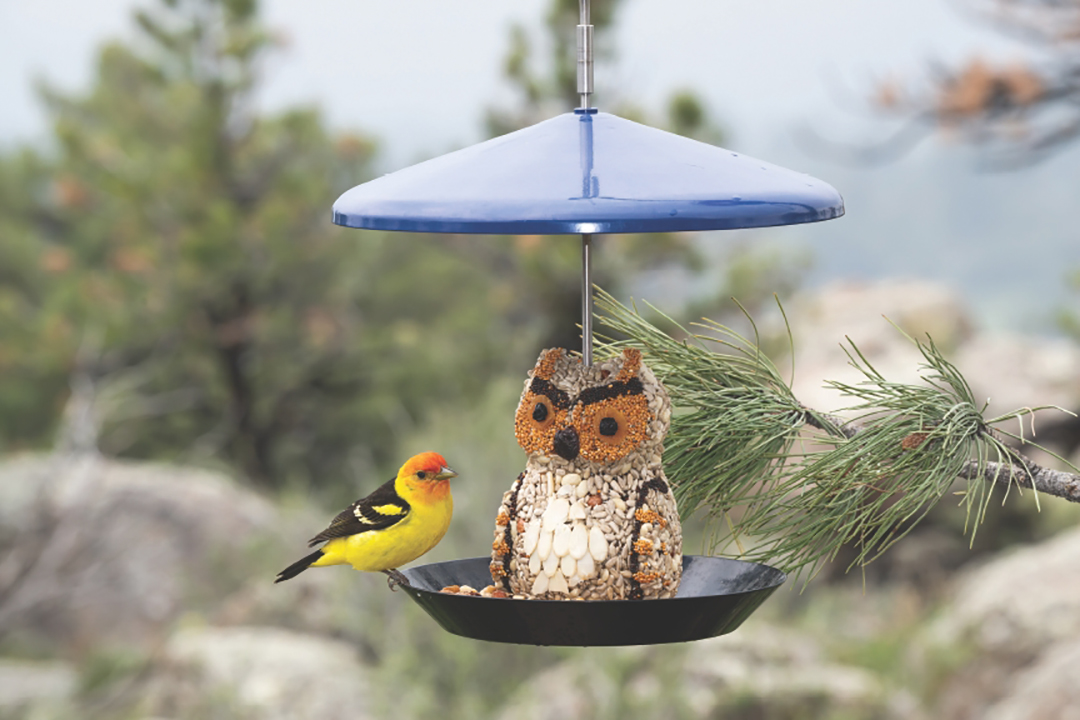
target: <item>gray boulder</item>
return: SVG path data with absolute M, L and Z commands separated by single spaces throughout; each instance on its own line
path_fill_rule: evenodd
M 843 717 L 878 718 L 919 717 L 911 696 L 892 694 L 871 672 L 827 660 L 815 640 L 792 629 L 774 630 L 763 624 L 750 623 L 734 634 L 684 647 L 638 648 L 584 652 L 536 676 L 515 696 L 501 714 L 502 720 L 583 720 L 594 717 L 647 718 L 662 716 L 705 718 L 765 718 L 776 720 Z
M 1009 695 L 991 708 L 985 716 L 986 720 L 1080 720 L 1080 685 L 1077 681 L 1080 664 L 1080 641 L 1057 643 L 1042 655 L 1030 666 L 1021 671 L 1014 679 Z
M 965 574 L 958 582 L 954 597 L 928 632 L 926 645 L 929 658 L 962 658 L 943 684 L 938 705 L 941 716 L 960 720 L 990 718 L 1077 718 L 1077 663 L 1080 658 L 1080 530 L 1069 531 L 1050 540 L 1009 553 Z
M 207 609 L 242 583 L 260 543 L 268 542 L 276 527 L 277 512 L 269 502 L 220 474 L 204 470 L 108 460 L 95 455 L 69 456 L 22 456 L 0 464 L 0 587 L 7 588 L 0 601 L 0 637 L 18 636 L 20 642 L 73 651 L 104 645 L 129 645 L 150 649 L 183 611 Z
M 141 690 L 143 714 L 165 717 L 241 717 L 251 720 L 318 720 L 345 716 L 355 720 L 371 717 L 367 674 L 352 646 L 339 641 L 275 628 L 251 627 L 203 627 L 182 629 L 169 638 L 159 658 L 152 664 L 146 684 Z
M 65 713 L 77 690 L 78 676 L 74 668 L 64 662 L 45 662 L 10 659 L 0 659 L 0 717 L 45 717 Z

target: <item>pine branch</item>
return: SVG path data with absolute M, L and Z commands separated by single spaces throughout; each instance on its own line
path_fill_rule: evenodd
M 849 544 L 857 550 L 852 567 L 868 564 L 908 532 L 950 491 L 957 477 L 968 481 L 963 493 L 971 536 L 982 522 L 996 486 L 1027 488 L 1080 503 L 1080 474 L 1043 469 L 1006 444 L 1006 437 L 1043 450 L 1039 445 L 994 426 L 1008 420 L 1022 419 L 1043 408 L 1026 408 L 987 420 L 965 379 L 929 338 L 925 343 L 910 338 L 924 357 L 921 386 L 890 382 L 877 371 L 849 338 L 845 348 L 850 362 L 864 377 L 857 384 L 826 383 L 854 400 L 852 421 L 799 404 L 776 367 L 757 346 L 728 328 L 707 320 L 693 326 L 706 332 L 695 334 L 653 309 L 685 339 L 677 340 L 598 289 L 597 302 L 603 325 L 630 338 L 621 342 L 601 341 L 613 351 L 629 344 L 646 352 L 652 369 L 666 386 L 676 408 L 664 457 L 666 470 L 684 516 L 703 510 L 747 559 L 772 562 L 791 572 L 814 571 Z
M 1034 490 L 1039 493 L 1064 499 L 1073 502 L 1080 503 L 1080 474 L 1043 467 L 1017 451 L 1008 462 L 987 462 L 981 468 L 975 460 L 967 462 L 959 473 L 959 478 L 969 480 L 977 480 Z M 814 414 L 808 409 L 807 424 L 821 430 L 827 430 L 829 426 L 814 419 L 818 416 L 828 417 L 846 438 L 851 438 L 860 432 L 860 428 L 846 422 L 841 418 L 820 413 Z
M 1014 484 L 1023 488 L 1033 489 L 1039 493 L 1061 498 L 1073 502 L 1080 503 L 1080 474 L 1046 468 L 1039 465 L 1019 454 L 1012 463 L 987 463 L 981 468 L 973 461 L 965 465 L 960 474 L 960 478 L 1009 485 Z

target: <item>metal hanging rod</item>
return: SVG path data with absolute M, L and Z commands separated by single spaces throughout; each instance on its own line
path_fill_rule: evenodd
M 594 92 L 593 61 L 593 26 L 591 22 L 591 11 L 590 0 L 579 0 L 580 14 L 579 24 L 577 26 L 577 90 L 581 97 L 581 108 L 590 108 L 590 95 Z
M 590 0 L 579 0 L 580 15 L 577 27 L 577 90 L 581 97 L 581 108 L 590 108 L 590 96 L 594 91 L 593 60 L 593 26 L 591 22 L 591 13 Z M 592 349 L 593 341 L 592 318 L 593 301 L 591 271 L 591 256 L 592 234 L 582 234 L 582 259 L 583 271 L 582 294 L 582 361 L 587 368 L 593 365 Z
M 593 289 L 591 271 L 592 234 L 582 234 L 582 264 L 583 268 L 582 283 L 582 360 L 585 367 L 591 367 L 593 362 Z
M 579 0 L 580 15 L 577 30 L 577 90 L 581 97 L 581 108 L 590 108 L 590 95 L 594 92 L 593 59 L 593 26 L 591 22 L 591 13 L 590 0 Z M 592 351 L 593 340 L 592 321 L 592 312 L 593 302 L 591 272 L 591 234 L 582 234 L 582 256 L 583 272 L 582 295 L 582 359 L 585 366 L 589 367 L 593 364 Z

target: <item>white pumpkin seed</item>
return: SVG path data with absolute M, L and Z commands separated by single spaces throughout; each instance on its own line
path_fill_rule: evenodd
M 591 576 L 595 573 L 595 564 L 591 555 L 587 554 L 577 560 L 576 569 L 579 576 L 583 578 L 587 578 Z
M 558 569 L 560 560 L 559 557 L 552 553 L 543 561 L 543 571 L 549 578 L 555 575 Z
M 550 502 L 543 516 L 543 529 L 546 531 L 552 531 L 559 525 L 565 522 L 569 513 L 570 503 L 566 498 L 558 497 Z
M 551 549 L 553 540 L 553 532 L 546 530 L 541 530 L 536 553 L 542 561 L 548 557 L 551 553 Z
M 543 593 L 547 591 L 549 584 L 549 577 L 542 573 L 537 575 L 532 585 L 531 594 L 535 596 Z
M 567 593 L 569 590 L 566 579 L 566 578 L 563 574 L 557 572 L 549 579 L 548 586 L 548 592 Z
M 589 532 L 584 525 L 576 525 L 571 532 L 569 544 L 569 553 L 575 560 L 579 560 L 583 557 L 588 554 L 589 544 Z
M 537 547 L 541 530 L 541 524 L 533 519 L 526 527 L 523 540 L 523 548 L 526 555 L 532 555 Z
M 552 550 L 554 555 L 560 558 L 566 557 L 569 553 L 571 530 L 570 526 L 561 523 L 555 530 L 553 535 Z
M 603 533 L 595 526 L 590 532 L 589 537 L 589 551 L 594 560 L 601 562 L 607 558 L 608 550 L 608 543 Z

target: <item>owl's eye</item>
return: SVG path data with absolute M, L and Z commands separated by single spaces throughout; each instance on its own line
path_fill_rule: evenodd
M 532 406 L 531 418 L 534 425 L 537 429 L 545 429 L 554 422 L 556 412 L 549 398 L 545 396 L 539 396 L 534 399 Z
M 632 424 L 629 420 L 623 408 L 617 405 L 627 405 L 627 403 L 608 402 L 601 412 L 594 413 L 591 424 L 600 444 L 611 446 L 618 446 L 626 440 Z M 628 400 L 626 397 L 619 400 Z
M 550 396 L 529 391 L 522 399 L 517 410 L 515 422 L 515 435 L 521 447 L 531 454 L 549 452 L 554 435 L 566 411 Z
M 539 423 L 543 423 L 549 416 L 549 411 L 547 405 L 542 402 L 538 402 L 535 406 L 532 415 L 533 420 Z
M 651 417 L 646 397 L 641 394 L 616 395 L 612 397 L 601 397 L 596 401 L 582 404 L 576 421 L 581 437 L 581 454 L 591 462 L 612 462 L 626 456 L 641 444 L 646 438 Z

